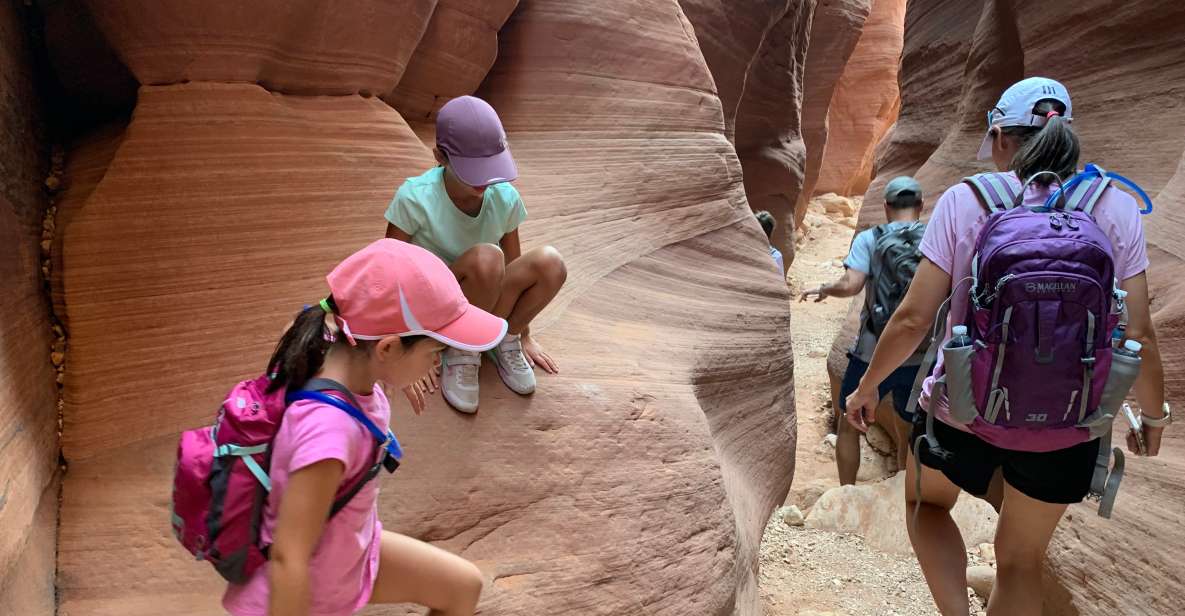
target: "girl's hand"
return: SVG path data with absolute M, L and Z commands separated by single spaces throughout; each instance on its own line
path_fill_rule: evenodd
M 531 366 L 538 366 L 550 374 L 558 374 L 558 366 L 548 353 L 544 350 L 540 344 L 527 334 L 523 334 L 521 338 L 523 352 L 526 359 Z
M 848 422 L 860 432 L 867 433 L 869 425 L 875 421 L 876 408 L 880 400 L 879 391 L 875 388 L 868 390 L 862 382 L 858 389 L 846 399 L 846 417 Z
M 413 411 L 416 415 L 421 415 L 426 405 L 426 394 L 420 382 L 416 382 L 406 387 L 402 390 L 408 401 Z

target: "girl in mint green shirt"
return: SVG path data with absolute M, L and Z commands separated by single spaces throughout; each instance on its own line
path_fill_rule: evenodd
M 518 176 L 501 124 L 493 108 L 477 97 L 466 96 L 451 100 L 438 113 L 436 159 L 439 165 L 416 177 L 410 178 L 400 187 L 386 210 L 387 237 L 406 241 L 429 250 L 449 264 L 469 302 L 509 321 L 508 336 L 488 354 L 508 388 L 524 396 L 533 393 L 537 385 L 533 368 L 538 365 L 551 374 L 559 371 L 556 362 L 530 334 L 530 322 L 552 301 L 566 280 L 566 267 L 557 249 L 546 245 L 522 253 L 518 228 L 528 215 L 520 195 L 510 182 Z M 449 348 L 442 356 L 439 385 L 445 399 L 459 412 L 476 413 L 479 403 L 478 373 L 482 356 L 474 350 Z M 426 393 L 433 393 L 438 385 L 433 374 L 420 385 Z

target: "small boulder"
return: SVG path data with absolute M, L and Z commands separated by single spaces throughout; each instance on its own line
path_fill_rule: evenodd
M 783 519 L 784 523 L 789 526 L 796 527 L 804 526 L 805 522 L 805 517 L 801 510 L 796 505 L 791 505 L 784 508 Z
M 994 586 L 996 572 L 992 567 L 984 565 L 978 565 L 967 568 L 967 583 L 969 588 L 977 595 L 986 601 L 989 597 Z

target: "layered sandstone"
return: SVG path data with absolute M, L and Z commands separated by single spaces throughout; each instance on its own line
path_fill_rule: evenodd
M 832 192 L 843 195 L 856 195 L 865 193 L 875 171 L 874 149 L 897 118 L 899 109 L 898 68 L 903 42 L 903 32 L 906 0 L 874 0 L 870 14 L 864 24 L 860 38 L 846 65 L 828 105 L 828 129 L 826 147 L 813 194 Z
M 130 122 L 94 130 L 70 150 L 54 298 L 70 330 L 63 451 L 70 466 L 63 491 L 58 569 L 61 615 L 186 613 L 217 614 L 221 582 L 207 565 L 192 562 L 170 536 L 166 522 L 176 433 L 208 422 L 230 383 L 258 373 L 282 326 L 300 306 L 324 295 L 323 276 L 335 262 L 383 232 L 382 212 L 401 179 L 433 164 L 430 152 L 408 122 L 427 118 L 441 98 L 479 89 L 505 120 L 531 218 L 522 228 L 525 245 L 555 244 L 567 259 L 569 284 L 532 329 L 563 366 L 531 399 L 510 394 L 487 365 L 481 412 L 469 418 L 450 411 L 437 399 L 420 419 L 396 407 L 394 425 L 409 454 L 402 469 L 385 483 L 381 514 L 387 528 L 429 540 L 474 560 L 488 577 L 482 613 L 758 613 L 755 555 L 765 521 L 790 488 L 794 427 L 787 294 L 747 204 L 737 151 L 726 136 L 725 112 L 691 26 L 676 0 L 494 3 L 444 1 L 367 2 L 351 11 L 319 12 L 323 2 L 271 3 L 236 9 L 176 2 L 88 2 L 110 46 L 142 84 Z M 808 2 L 780 18 L 781 57 L 798 58 Z M 794 68 L 771 56 L 761 73 L 791 80 Z M 460 23 L 473 47 L 456 54 L 449 23 Z M 494 62 L 488 44 L 512 9 Z M 784 111 L 776 115 L 781 136 L 789 134 Z M 271 22 L 251 23 L 262 10 L 272 10 Z M 779 151 L 784 138 L 760 150 Z
M 53 608 L 55 527 L 57 520 L 57 397 L 50 357 L 51 343 L 49 309 L 43 289 L 41 248 L 43 221 L 48 205 L 43 187 L 49 159 L 42 103 L 35 88 L 34 62 L 25 31 L 25 8 L 13 3 L 0 4 L 0 140 L 0 275 L 6 284 L 0 302 L 0 446 L 0 614 L 50 614 Z

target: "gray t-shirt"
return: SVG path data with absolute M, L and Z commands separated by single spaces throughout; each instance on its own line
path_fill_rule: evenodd
M 845 267 L 865 274 L 870 276 L 873 255 L 875 251 L 876 239 L 875 228 L 870 228 L 857 234 L 854 239 L 848 255 L 843 262 Z M 861 323 L 861 328 L 851 352 L 855 356 L 866 363 L 870 363 L 877 343 L 877 337 L 865 327 L 866 315 L 862 314 Z M 921 222 L 897 221 L 888 224 L 887 230 L 892 232 Z M 921 364 L 924 357 L 919 353 L 915 353 L 903 365 L 912 366 Z

